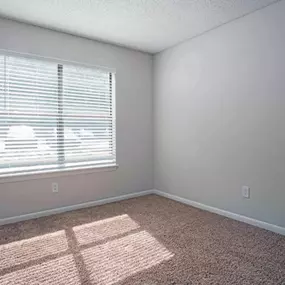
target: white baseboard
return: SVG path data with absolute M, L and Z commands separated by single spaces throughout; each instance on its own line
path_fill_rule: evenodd
M 74 210 L 96 206 L 97 206 L 110 203 L 129 199 L 146 195 L 152 194 L 155 192 L 152 190 L 144 190 L 146 191 L 142 191 L 134 193 L 127 194 L 115 197 L 107 198 L 99 200 L 73 205 L 59 208 L 51 209 L 33 213 L 26 214 L 18 216 L 5 218 L 4 219 L 0 219 L 0 226 L 2 225 L 14 223 L 31 219 L 39 218 L 42 217 L 57 214 Z
M 285 228 L 272 224 L 251 218 L 241 215 L 227 211 L 223 210 L 190 200 L 171 194 L 158 190 L 153 189 L 153 193 L 176 201 L 204 210 L 223 216 L 239 221 L 264 229 L 283 235 L 285 235 Z
M 150 189 L 152 190 L 147 190 L 129 194 L 98 200 L 64 207 L 53 209 L 12 217 L 5 218 L 0 220 L 0 226 L 5 224 L 9 224 L 36 218 L 57 214 L 74 210 L 96 206 L 129 199 L 132 198 L 143 196 L 151 194 L 155 194 L 164 197 L 204 210 L 220 215 L 239 221 L 255 226 L 277 233 L 285 236 L 285 228 L 272 224 L 258 220 L 234 213 L 200 203 L 155 189 Z

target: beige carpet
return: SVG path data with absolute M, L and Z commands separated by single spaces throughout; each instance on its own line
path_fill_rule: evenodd
M 0 285 L 34 285 L 38 284 L 51 285 L 64 285 L 96 284 L 105 285 L 119 284 L 138 285 L 153 285 L 158 284 L 181 285 L 226 284 L 253 285 L 257 284 L 272 285 L 285 284 L 285 237 L 169 200 L 153 195 L 143 197 L 97 207 L 90 208 L 0 227 Z

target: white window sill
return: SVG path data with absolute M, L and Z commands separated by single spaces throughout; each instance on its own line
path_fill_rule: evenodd
M 88 165 L 90 166 L 84 166 L 76 168 L 53 169 L 36 171 L 24 173 L 14 173 L 4 174 L 0 175 L 0 184 L 3 183 L 10 183 L 15 182 L 35 180 L 42 179 L 57 177 L 61 177 L 74 175 L 78 175 L 89 174 L 97 172 L 106 172 L 113 171 L 117 170 L 119 166 L 116 164 L 112 164 L 114 165 L 101 166 L 103 165 L 96 166 L 92 165 L 94 166 Z

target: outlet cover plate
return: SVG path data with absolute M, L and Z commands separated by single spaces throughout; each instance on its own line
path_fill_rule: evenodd
M 250 187 L 248 186 L 242 186 L 242 197 L 248 199 L 250 198 Z
M 54 182 L 52 184 L 52 192 L 57 193 L 58 191 L 58 183 Z

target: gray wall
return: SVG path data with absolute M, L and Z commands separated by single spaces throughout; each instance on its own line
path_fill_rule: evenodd
M 201 36 L 158 54 L 155 58 L 154 66 L 155 70 L 154 93 L 155 188 L 192 200 L 281 226 L 285 226 L 285 16 L 285 0 L 276 4 L 216 29 Z M 249 185 L 251 189 L 251 199 L 243 200 L 241 196 L 241 185 Z
M 116 69 L 117 137 L 117 158 L 119 170 L 111 172 L 101 172 L 71 176 L 65 176 L 54 178 L 43 178 L 35 180 L 9 183 L 2 183 L 0 178 L 0 219 L 27 213 L 85 202 L 153 188 L 153 178 L 152 101 L 152 59 L 150 55 L 122 48 L 64 34 L 6 20 L 0 19 L 0 49 L 5 49 L 91 64 L 109 67 Z M 56 180 L 59 184 L 59 193 L 53 195 L 50 184 Z

